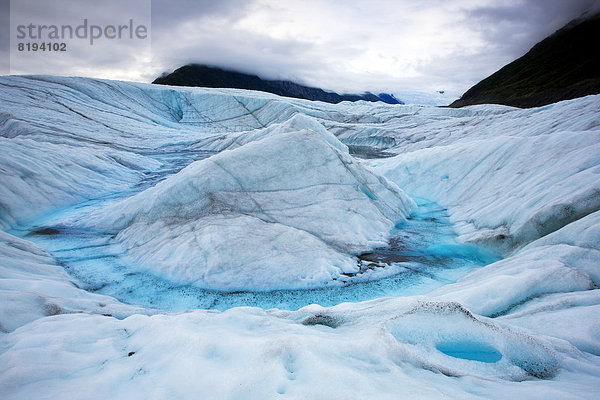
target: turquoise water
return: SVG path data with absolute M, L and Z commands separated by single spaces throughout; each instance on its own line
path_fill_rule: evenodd
M 362 281 L 360 273 L 348 277 L 349 284 L 335 283 L 321 288 L 306 290 L 276 290 L 268 292 L 254 292 L 246 291 L 226 292 L 204 289 L 188 285 L 179 285 L 161 277 L 145 272 L 139 266 L 129 264 L 111 235 L 74 229 L 59 223 L 52 225 L 35 225 L 19 232 L 53 255 L 60 264 L 89 291 L 113 296 L 122 302 L 173 311 L 199 308 L 222 310 L 238 306 L 257 306 L 265 309 L 276 308 L 295 310 L 309 304 L 330 306 L 345 302 L 354 302 L 389 296 L 405 296 L 426 293 L 440 286 L 453 282 L 473 270 L 496 260 L 495 256 L 474 246 L 456 243 L 454 231 L 445 210 L 434 203 L 418 198 L 418 211 L 408 220 L 396 226 L 388 247 L 359 255 L 362 270 L 391 271 L 389 276 L 370 281 Z M 104 201 L 113 201 L 114 197 L 109 199 L 91 201 L 53 215 L 50 221 L 60 221 L 63 216 L 67 219 L 80 212 L 95 208 Z
M 486 363 L 494 363 L 498 361 L 502 358 L 502 354 L 497 350 L 488 344 L 468 341 L 458 342 L 444 343 L 437 346 L 437 349 L 443 353 L 452 357 L 468 360 L 478 361 Z
M 408 220 L 397 225 L 392 232 L 388 246 L 357 256 L 362 272 L 347 276 L 347 283 L 333 282 L 321 288 L 306 290 L 277 290 L 266 292 L 239 291 L 227 292 L 204 289 L 189 285 L 182 285 L 143 271 L 143 266 L 130 264 L 112 235 L 75 229 L 67 221 L 80 217 L 101 206 L 139 192 L 181 169 L 192 161 L 210 156 L 209 152 L 185 152 L 180 150 L 155 154 L 166 166 L 149 174 L 136 186 L 124 192 L 88 201 L 54 213 L 11 232 L 16 235 L 26 237 L 46 250 L 88 291 L 109 295 L 127 303 L 173 311 L 201 308 L 223 310 L 238 306 L 257 306 L 265 309 L 276 308 L 294 310 L 309 304 L 330 306 L 346 302 L 354 302 L 383 297 L 424 294 L 436 288 L 455 281 L 474 269 L 497 260 L 496 256 L 477 247 L 458 243 L 446 210 L 435 203 L 417 197 L 418 209 Z M 365 276 L 378 275 L 381 279 L 366 281 Z

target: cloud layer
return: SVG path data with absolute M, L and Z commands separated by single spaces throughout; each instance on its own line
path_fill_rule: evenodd
M 352 1 L 305 0 L 301 1 L 253 0 L 198 1 L 188 0 L 161 1 L 153 0 L 152 5 L 152 63 L 136 54 L 135 46 L 116 46 L 107 54 L 80 55 L 81 65 L 74 65 L 49 58 L 46 63 L 21 67 L 17 73 L 59 73 L 65 75 L 84 75 L 118 79 L 150 81 L 161 73 L 192 62 L 228 67 L 259 74 L 263 77 L 288 79 L 341 92 L 382 91 L 396 92 L 444 90 L 458 96 L 476 82 L 523 54 L 534 44 L 572 19 L 584 14 L 600 10 L 600 0 L 525 0 L 506 2 L 501 5 L 492 0 Z M 52 12 L 67 9 L 73 14 L 113 15 L 115 11 L 97 2 L 58 0 L 49 8 L 29 7 L 31 15 L 51 17 Z M 57 3 L 65 3 L 65 7 L 57 7 Z

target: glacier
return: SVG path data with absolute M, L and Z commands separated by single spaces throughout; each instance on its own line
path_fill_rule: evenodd
M 472 106 L 458 109 L 359 102 L 333 105 L 243 90 L 165 87 L 139 83 L 47 76 L 0 76 L 0 395 L 6 399 L 39 398 L 307 398 L 596 398 L 600 378 L 600 94 L 526 110 L 494 105 Z

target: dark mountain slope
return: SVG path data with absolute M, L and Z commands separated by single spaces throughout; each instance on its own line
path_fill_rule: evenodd
M 476 104 L 501 104 L 526 108 L 540 106 L 587 95 L 600 93 L 600 13 L 585 19 L 574 20 L 553 34 L 537 44 L 526 54 L 477 84 L 470 89 L 458 100 L 452 103 L 450 107 L 459 107 Z
M 170 74 L 158 78 L 152 83 L 179 86 L 190 86 L 220 88 L 234 88 L 263 91 L 283 96 L 334 103 L 338 103 L 342 101 L 354 101 L 363 100 L 375 102 L 382 101 L 392 104 L 401 104 L 401 102 L 391 95 L 382 94 L 378 96 L 371 93 L 366 93 L 362 95 L 342 95 L 332 92 L 328 92 L 318 88 L 304 86 L 290 81 L 276 80 L 264 80 L 257 76 L 203 65 L 191 64 L 179 68 Z

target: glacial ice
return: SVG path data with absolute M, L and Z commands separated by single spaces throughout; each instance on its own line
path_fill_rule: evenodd
M 117 239 L 135 260 L 137 265 L 143 265 L 176 282 L 189 283 L 206 288 L 235 290 L 248 289 L 261 290 L 305 288 L 327 283 L 339 278 L 340 274 L 358 272 L 357 261 L 350 255 L 386 244 L 387 235 L 393 226 L 404 219 L 415 205 L 396 185 L 371 173 L 352 158 L 330 145 L 335 139 L 307 130 L 282 133 L 276 130 L 269 137 L 191 164 L 182 171 L 139 194 L 99 211 L 99 222 L 95 223 L 95 216 L 88 217 L 93 229 L 118 232 Z
M 78 396 L 73 387 L 98 397 L 121 396 L 142 397 L 156 395 L 168 397 L 276 398 L 282 395 L 293 398 L 352 398 L 356 395 L 388 399 L 403 395 L 429 398 L 450 397 L 504 397 L 506 390 L 532 394 L 540 390 L 552 397 L 569 397 L 574 386 L 560 384 L 561 379 L 569 378 L 569 372 L 556 376 L 567 355 L 572 365 L 585 364 L 586 358 L 571 347 L 495 325 L 492 321 L 479 320 L 455 303 L 450 303 L 398 298 L 342 305 L 326 309 L 311 305 L 296 312 L 266 311 L 254 308 L 236 308 L 220 313 L 199 310 L 172 315 L 132 316 L 123 320 L 88 314 L 61 315 L 37 320 L 4 339 L 4 345 L 10 350 L 0 356 L 0 383 L 6 392 L 14 397 L 40 396 L 35 381 L 44 380 L 44 393 Z M 457 358 L 443 353 L 439 348 L 459 341 L 481 342 L 502 356 L 498 362 L 493 363 Z M 588 379 L 587 386 L 597 383 L 597 366 L 580 372 L 580 379 Z M 560 356 L 555 352 L 557 346 L 563 351 Z M 35 365 L 24 360 L 36 360 Z
M 2 303 L 0 310 L 0 332 L 10 332 L 36 319 L 51 315 L 85 312 L 103 314 L 109 314 L 121 317 L 125 317 L 136 313 L 146 313 L 154 311 L 139 307 L 126 305 L 111 297 L 88 292 L 79 288 L 75 280 L 68 275 L 61 266 L 57 265 L 49 254 L 32 243 L 0 231 L 0 255 L 2 259 L 0 266 L 0 296 Z
M 0 303 L 0 393 L 3 398 L 323 398 L 595 398 L 600 381 L 599 211 L 600 191 L 600 96 L 591 96 L 528 110 L 490 105 L 453 109 L 363 103 L 326 104 L 240 90 L 160 87 L 143 84 L 78 78 L 38 77 L 0 77 Z M 446 208 L 460 241 L 496 252 L 503 258 L 440 283 L 421 295 L 383 298 L 324 307 L 312 303 L 295 311 L 238 306 L 225 311 L 191 310 L 176 313 L 123 302 L 88 289 L 42 245 L 52 242 L 52 230 L 99 235 L 135 268 L 177 281 L 229 290 L 237 288 L 315 287 L 357 270 L 355 255 L 386 244 L 394 225 L 416 210 L 408 196 L 426 198 Z M 89 274 L 106 272 L 95 268 L 103 260 L 91 260 Z M 31 231 L 50 234 L 45 241 Z M 431 250 L 443 258 L 444 247 Z

